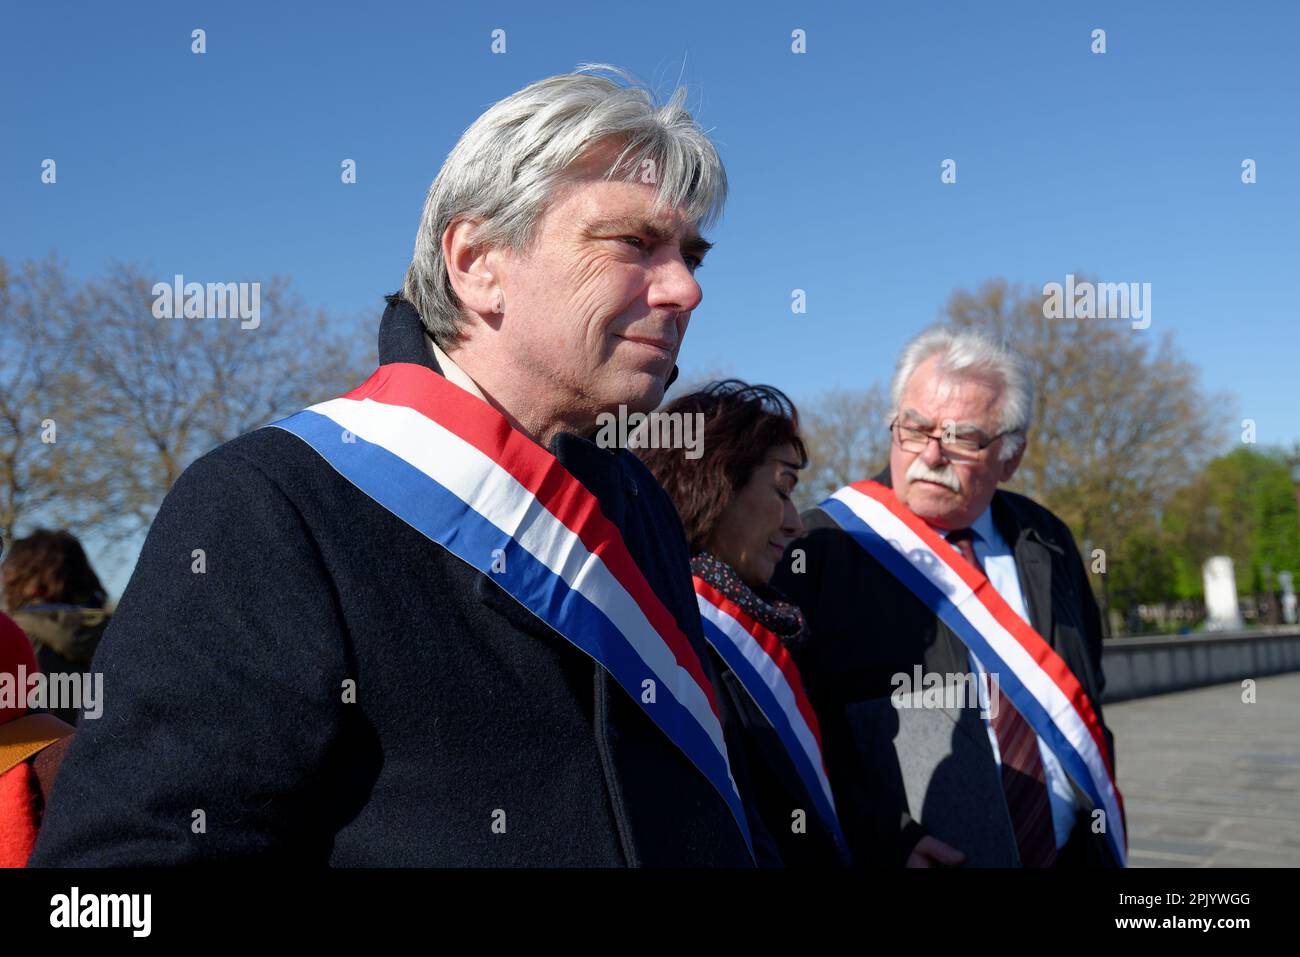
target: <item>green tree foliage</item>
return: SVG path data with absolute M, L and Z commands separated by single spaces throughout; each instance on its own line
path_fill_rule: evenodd
M 1287 456 L 1281 450 L 1240 448 L 1209 463 L 1195 479 L 1177 492 L 1161 521 L 1175 563 L 1174 590 L 1178 597 L 1203 597 L 1201 565 L 1211 555 L 1227 555 L 1233 559 L 1239 595 L 1247 595 L 1277 588 L 1276 573 L 1289 570 L 1300 584 L 1300 527 L 1295 489 Z

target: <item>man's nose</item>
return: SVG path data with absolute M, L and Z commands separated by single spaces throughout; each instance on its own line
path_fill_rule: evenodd
M 926 464 L 932 468 L 937 468 L 944 460 L 943 452 L 939 438 L 931 437 L 927 441 L 926 449 L 921 453 L 921 458 Z
M 698 307 L 702 299 L 702 288 L 680 256 L 674 254 L 655 268 L 650 287 L 648 304 L 652 307 L 683 313 L 688 313 Z

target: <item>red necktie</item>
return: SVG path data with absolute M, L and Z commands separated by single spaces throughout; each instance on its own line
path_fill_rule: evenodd
M 997 715 L 991 720 L 999 745 L 1004 793 L 1023 867 L 1050 867 L 1056 859 L 1057 853 L 1050 801 L 1039 751 L 1037 735 L 1027 721 L 1011 703 L 999 684 Z M 970 564 L 984 571 L 973 547 L 974 532 L 968 528 L 949 532 L 947 538 Z

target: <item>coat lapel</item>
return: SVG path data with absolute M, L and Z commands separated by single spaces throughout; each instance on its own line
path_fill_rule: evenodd
M 1034 530 L 1021 522 L 1003 494 L 995 493 L 992 505 L 994 522 L 1005 541 L 1012 544 L 1013 552 L 1030 618 L 1029 623 L 1050 645 L 1054 646 L 1052 635 L 1053 625 L 1052 602 L 1052 562 L 1048 544 L 1043 541 Z

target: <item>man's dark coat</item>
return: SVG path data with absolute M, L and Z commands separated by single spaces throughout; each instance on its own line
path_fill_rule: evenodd
M 730 810 L 709 782 L 599 665 L 515 602 L 496 584 L 415 531 L 357 490 L 298 437 L 266 427 L 229 442 L 192 464 L 166 498 L 93 665 L 105 674 L 103 717 L 82 723 L 62 768 L 33 857 L 33 866 L 167 864 L 255 859 L 325 865 L 748 866 L 753 862 Z M 635 456 L 562 432 L 550 450 L 593 494 L 714 678 L 699 624 L 683 532 L 671 501 Z M 381 362 L 413 362 L 436 369 L 416 311 L 397 301 L 384 312 L 379 347 Z M 732 764 L 742 788 L 748 788 L 744 767 Z
M 925 673 L 969 673 L 967 648 L 943 622 L 819 508 L 804 513 L 805 535 L 791 544 L 772 581 L 804 610 L 813 638 L 796 658 L 822 727 L 824 750 L 841 820 L 857 865 L 901 866 L 925 831 L 908 805 L 896 756 L 888 742 L 878 741 L 880 725 L 860 716 L 890 712 L 878 706 L 889 699 L 894 674 L 912 675 L 917 663 Z M 1013 550 L 1033 628 L 1048 641 L 1078 678 L 1100 720 L 1104 678 L 1101 667 L 1102 619 L 1069 528 L 1049 511 L 1022 495 L 998 490 L 992 502 L 994 524 Z M 1092 833 L 1083 814 L 1070 841 L 1061 850 L 1059 865 L 1110 863 L 1104 836 Z M 980 722 L 963 722 L 963 727 L 978 727 L 981 732 L 961 736 L 959 745 L 993 763 L 992 748 Z M 801 548 L 806 567 L 797 574 L 792 563 Z M 1102 721 L 1106 742 L 1113 757 L 1113 737 Z M 959 788 L 940 799 L 961 800 Z M 875 479 L 890 486 L 888 471 Z

